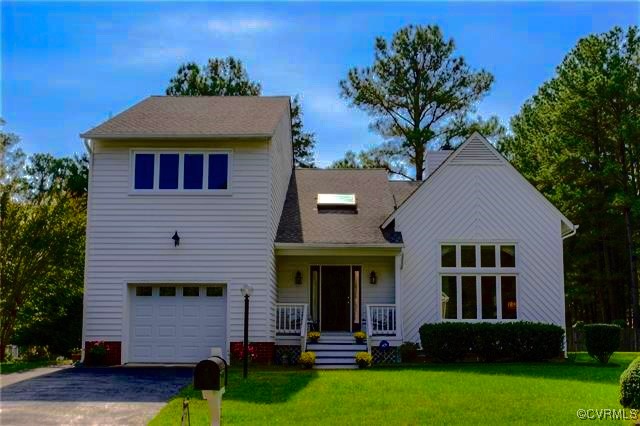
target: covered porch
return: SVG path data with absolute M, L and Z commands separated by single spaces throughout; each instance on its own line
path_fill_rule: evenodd
M 368 337 L 367 342 L 369 350 L 385 339 L 392 347 L 402 343 L 402 312 L 396 301 L 400 300 L 400 269 L 402 265 L 401 246 L 388 246 L 351 247 L 337 246 L 311 247 L 297 244 L 293 245 L 278 245 L 277 250 L 277 297 L 275 321 L 276 345 L 300 345 L 304 351 L 308 331 L 320 331 L 322 336 L 347 336 L 356 331 L 364 331 Z

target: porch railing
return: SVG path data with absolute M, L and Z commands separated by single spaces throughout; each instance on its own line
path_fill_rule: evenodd
M 397 333 L 397 329 L 396 304 L 369 304 L 367 307 L 367 334 L 370 336 L 395 336 Z
M 308 304 L 290 304 L 278 303 L 276 306 L 276 334 L 282 336 L 299 336 L 300 338 L 302 351 L 306 351 L 307 330 Z

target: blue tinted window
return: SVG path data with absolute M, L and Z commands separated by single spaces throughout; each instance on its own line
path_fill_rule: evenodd
M 203 179 L 203 154 L 184 154 L 184 189 L 202 189 Z
M 154 154 L 135 154 L 135 180 L 134 189 L 153 189 L 154 179 Z
M 179 154 L 160 154 L 160 165 L 159 188 L 162 189 L 178 189 L 179 165 Z
M 227 183 L 228 165 L 228 154 L 209 154 L 208 185 L 208 189 L 227 189 L 228 181 Z

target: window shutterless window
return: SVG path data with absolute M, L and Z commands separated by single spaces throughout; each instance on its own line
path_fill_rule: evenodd
M 222 297 L 223 295 L 223 288 L 221 287 L 207 287 L 206 290 L 206 296 L 209 297 Z
M 184 191 L 190 193 L 215 193 L 219 191 L 226 192 L 230 187 L 230 171 L 231 153 L 224 151 L 206 151 L 165 152 L 133 151 L 132 168 L 133 191 L 160 193 L 174 191 Z
M 183 287 L 182 292 L 183 290 L 183 297 L 195 297 L 199 296 L 199 287 Z
M 516 252 L 516 244 L 466 243 L 450 244 L 444 243 L 440 245 L 441 289 L 442 296 L 441 318 L 445 320 L 510 320 L 518 318 Z
M 155 154 L 139 153 L 135 155 L 135 181 L 134 188 L 140 190 L 153 189 L 154 185 Z
M 144 297 L 148 296 L 152 296 L 152 287 L 148 286 L 137 286 L 135 292 L 136 292 L 136 296 L 140 296 Z

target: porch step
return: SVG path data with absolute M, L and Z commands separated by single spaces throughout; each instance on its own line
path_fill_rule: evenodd
M 367 350 L 367 344 L 357 344 L 351 335 L 329 335 L 322 338 L 316 343 L 307 343 L 307 351 L 313 351 L 316 355 L 316 360 L 314 368 L 321 369 L 342 369 L 346 368 L 350 369 L 357 368 L 355 361 L 355 353 Z
M 312 344 L 307 344 L 307 350 L 315 352 L 324 351 L 348 351 L 352 352 L 367 351 L 367 345 L 365 344 L 360 345 L 352 344 L 330 343 L 314 343 Z
M 314 369 L 321 370 L 328 370 L 347 369 L 356 369 L 359 367 L 355 364 L 338 364 L 328 365 L 320 364 L 316 364 L 315 366 L 314 364 Z

